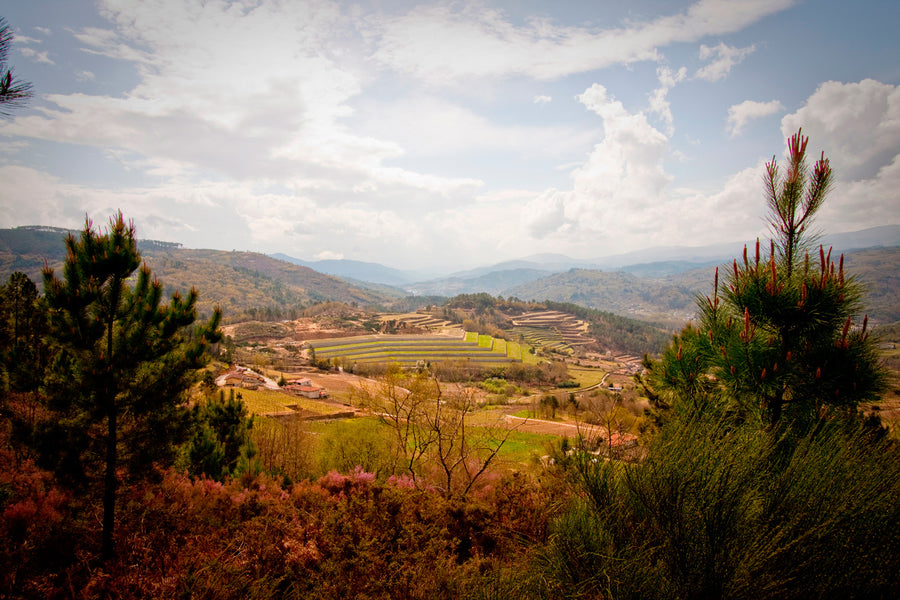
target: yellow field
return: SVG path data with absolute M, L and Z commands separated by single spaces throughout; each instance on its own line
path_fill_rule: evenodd
M 256 390 L 236 389 L 234 393 L 241 395 L 244 403 L 251 414 L 260 415 L 292 411 L 287 406 L 294 406 L 302 410 L 324 415 L 340 412 L 340 408 L 327 403 L 319 402 L 315 400 L 293 396 L 279 391 L 264 389 Z

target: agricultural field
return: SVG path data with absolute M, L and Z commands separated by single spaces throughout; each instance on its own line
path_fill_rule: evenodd
M 513 326 L 510 331 L 513 336 L 523 340 L 530 344 L 565 354 L 575 354 L 578 347 L 588 344 L 595 341 L 588 336 L 589 326 L 584 322 L 567 313 L 556 311 L 546 310 L 526 313 L 513 319 Z
M 345 364 L 362 363 L 396 363 L 402 366 L 413 366 L 443 361 L 465 361 L 482 366 L 503 365 L 512 362 L 523 362 L 521 346 L 491 337 L 470 332 L 462 336 L 432 335 L 379 335 L 326 339 L 308 341 L 306 346 L 317 361 L 338 359 Z
M 436 333 L 448 331 L 459 331 L 459 327 L 447 320 L 435 317 L 427 311 L 421 310 L 416 312 L 399 314 L 391 313 L 382 314 L 378 316 L 378 320 L 384 325 L 394 328 L 401 328 L 420 329 Z
M 278 390 L 262 389 L 251 390 L 247 389 L 239 389 L 234 391 L 239 394 L 249 413 L 260 416 L 284 416 L 293 415 L 309 417 L 314 416 L 325 416 L 337 414 L 344 411 L 341 406 L 291 395 Z

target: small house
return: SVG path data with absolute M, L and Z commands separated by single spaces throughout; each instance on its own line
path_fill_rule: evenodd
M 282 388 L 285 392 L 307 398 L 312 399 L 318 399 L 327 397 L 328 395 L 325 389 L 311 384 L 303 385 L 291 383 L 286 385 Z

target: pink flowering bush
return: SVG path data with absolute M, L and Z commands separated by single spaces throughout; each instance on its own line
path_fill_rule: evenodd
M 97 517 L 86 502 L 78 512 L 68 508 L 69 497 L 54 486 L 48 474 L 6 464 L 0 474 L 0 486 L 15 485 L 15 499 L 2 505 L 3 564 L 24 565 L 5 572 L 0 597 L 51 598 L 90 597 L 131 598 L 457 598 L 492 571 L 522 560 L 520 540 L 531 535 L 520 527 L 532 518 L 517 516 L 514 496 L 525 495 L 525 481 L 512 486 L 497 480 L 465 503 L 447 500 L 437 492 L 417 488 L 409 478 L 401 476 L 379 483 L 374 474 L 358 468 L 346 474 L 331 472 L 315 481 L 302 481 L 285 487 L 279 479 L 261 475 L 252 479 L 220 482 L 167 471 L 159 483 L 121 487 L 115 559 L 102 563 L 91 521 Z M 523 509 L 533 511 L 533 502 L 522 502 Z M 40 548 L 57 550 L 55 558 Z

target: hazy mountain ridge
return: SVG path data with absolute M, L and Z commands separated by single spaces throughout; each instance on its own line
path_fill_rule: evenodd
M 574 269 L 610 271 L 621 270 L 646 278 L 661 278 L 727 262 L 740 255 L 745 244 L 752 247 L 756 241 L 749 241 L 691 247 L 657 247 L 591 259 L 576 259 L 558 254 L 540 254 L 460 271 L 449 272 L 439 277 L 427 279 L 417 278 L 422 272 L 398 270 L 375 263 L 347 260 L 336 260 L 307 262 L 281 254 L 275 256 L 296 264 L 301 264 L 339 277 L 400 287 L 412 294 L 433 294 L 448 295 L 484 292 L 507 295 L 513 285 L 523 285 L 554 273 L 562 273 Z M 824 235 L 818 241 L 836 252 L 845 252 L 856 249 L 900 246 L 900 225 L 890 225 L 854 232 Z M 512 277 L 516 279 L 515 284 L 509 282 Z
M 673 323 L 686 321 L 694 316 L 697 295 L 711 294 L 716 264 L 709 264 L 683 272 L 656 278 L 643 278 L 624 271 L 601 271 L 582 269 L 573 269 L 565 273 L 559 273 L 503 291 L 503 295 L 527 300 L 568 302 L 632 317 Z M 846 270 L 863 284 L 865 289 L 864 310 L 873 324 L 886 325 L 900 321 L 900 247 L 877 247 L 844 252 Z M 723 274 L 731 268 L 732 259 L 721 263 Z
M 534 281 L 552 275 L 553 271 L 530 268 L 516 268 L 505 270 L 490 271 L 482 275 L 468 278 L 458 277 L 453 277 L 407 285 L 404 289 L 408 292 L 415 295 L 430 295 L 453 296 L 464 294 L 484 292 L 494 295 L 502 295 L 512 287 Z
M 402 286 L 423 278 L 423 273 L 414 271 L 406 271 L 370 262 L 342 259 L 334 259 L 314 261 L 306 261 L 281 253 L 269 255 L 279 260 L 313 269 L 319 272 L 338 277 L 392 286 Z
M 729 252 L 719 260 L 694 262 L 684 257 L 725 251 L 723 246 L 709 246 L 702 252 L 695 248 L 669 251 L 667 260 L 624 264 L 614 269 L 603 269 L 594 261 L 582 261 L 558 255 L 539 255 L 456 273 L 451 277 L 399 285 L 372 281 L 376 279 L 398 280 L 411 277 L 415 273 L 359 261 L 317 261 L 324 268 L 358 274 L 341 278 L 312 269 L 295 258 L 288 261 L 253 252 L 184 249 L 178 244 L 140 240 L 139 245 L 145 259 L 169 291 L 196 288 L 201 292 L 200 307 L 205 311 L 217 304 L 234 315 L 252 309 L 287 308 L 322 300 L 335 300 L 363 305 L 388 304 L 409 293 L 422 296 L 443 297 L 482 292 L 527 300 L 566 302 L 627 316 L 672 323 L 684 322 L 693 316 L 696 295 L 709 293 L 716 264 L 728 264 L 741 253 L 743 246 L 727 245 Z M 847 269 L 868 286 L 866 305 L 872 322 L 886 324 L 900 319 L 900 226 L 887 226 L 864 231 L 823 237 L 821 242 L 834 246 L 836 252 L 845 251 Z M 39 284 L 45 262 L 58 269 L 65 255 L 64 229 L 41 227 L 25 227 L 0 230 L 0 276 L 5 280 L 14 270 L 23 271 Z M 605 259 L 607 264 L 651 256 L 660 248 Z M 845 248 L 867 243 L 874 247 L 849 251 Z
M 672 281 L 654 280 L 639 277 L 623 271 L 604 271 L 588 269 L 573 269 L 564 273 L 558 273 L 521 285 L 506 290 L 502 295 L 527 300 L 565 302 L 636 318 L 673 322 L 684 322 L 692 316 L 697 290 L 684 286 Z

